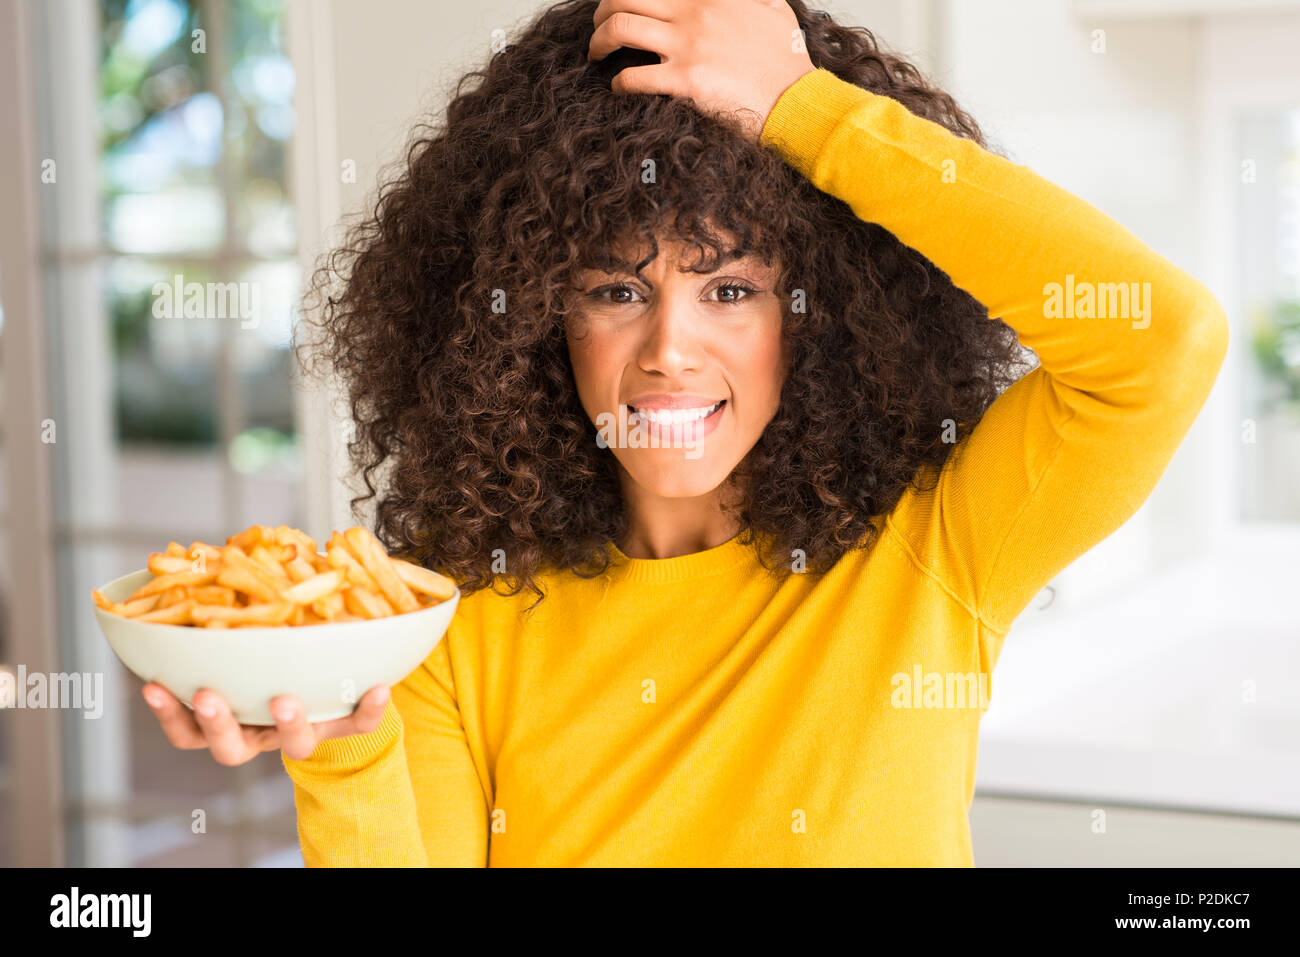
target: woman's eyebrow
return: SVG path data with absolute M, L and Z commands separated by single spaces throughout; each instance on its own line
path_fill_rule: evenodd
M 637 275 L 635 268 L 638 263 L 610 255 L 603 264 L 588 266 L 590 271 L 611 276 L 632 276 L 652 290 L 656 287 L 649 279 Z M 710 272 L 718 272 L 731 262 L 749 258 L 755 255 L 753 251 L 745 248 L 728 249 L 719 254 L 716 265 Z M 766 268 L 766 264 L 759 259 L 755 259 L 753 266 L 760 269 Z

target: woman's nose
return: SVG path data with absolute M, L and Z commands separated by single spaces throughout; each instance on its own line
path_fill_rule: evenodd
M 698 372 L 701 366 L 700 345 L 698 339 L 698 321 L 689 305 L 663 296 L 649 311 L 644 340 L 640 349 L 639 362 L 643 370 L 674 377 L 693 372 Z

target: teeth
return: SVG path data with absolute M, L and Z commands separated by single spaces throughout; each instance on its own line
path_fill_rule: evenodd
M 632 415 L 638 419 L 661 425 L 680 425 L 692 422 L 709 416 L 721 406 L 722 402 L 720 401 L 711 406 L 702 408 L 682 409 L 641 410 L 629 406 Z

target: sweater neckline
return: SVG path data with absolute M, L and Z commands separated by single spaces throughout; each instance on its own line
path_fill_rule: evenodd
M 611 541 L 606 545 L 613 564 L 611 572 L 624 581 L 660 584 L 678 582 L 728 571 L 748 561 L 755 561 L 754 543 L 741 543 L 742 531 L 720 545 L 701 551 L 664 559 L 650 559 L 632 558 L 626 555 Z

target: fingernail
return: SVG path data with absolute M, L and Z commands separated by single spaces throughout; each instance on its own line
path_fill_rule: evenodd
M 378 703 L 384 703 L 388 700 L 390 692 L 388 688 L 384 686 L 376 696 Z
M 163 702 L 162 697 L 155 693 L 151 692 L 145 695 L 148 704 L 152 707 L 157 708 L 162 706 Z
M 279 721 L 291 721 L 295 716 L 295 709 L 291 706 L 284 706 L 276 710 L 276 716 Z
M 207 718 L 213 718 L 216 714 L 216 709 L 210 702 L 197 706 L 197 709 L 201 715 Z

